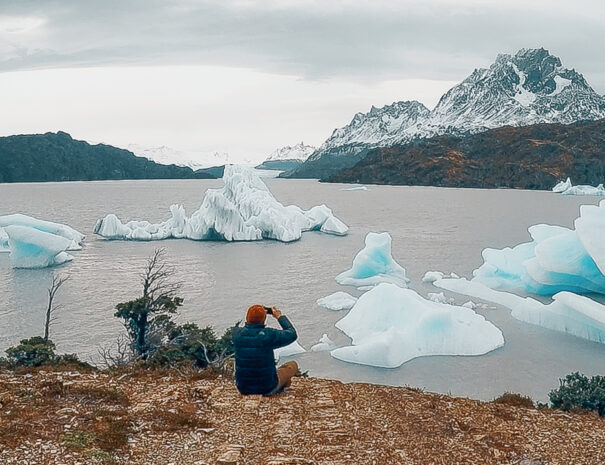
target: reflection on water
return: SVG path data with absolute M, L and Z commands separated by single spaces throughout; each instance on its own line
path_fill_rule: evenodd
M 599 198 L 558 196 L 553 193 L 506 190 L 445 189 L 424 187 L 370 186 L 368 191 L 341 191 L 341 184 L 322 184 L 309 180 L 266 179 L 277 200 L 307 208 L 324 202 L 352 229 L 346 238 L 306 232 L 297 243 L 286 244 L 270 241 L 250 243 L 227 243 L 174 240 L 151 243 L 105 241 L 91 234 L 96 220 L 112 212 L 125 220 L 139 218 L 157 222 L 169 217 L 168 207 L 173 203 L 184 204 L 189 214 L 200 206 L 205 189 L 222 185 L 218 180 L 148 181 L 118 181 L 0 185 L 0 215 L 19 212 L 68 224 L 88 235 L 82 251 L 76 252 L 74 262 L 51 270 L 12 270 L 6 254 L 0 254 L 0 350 L 14 344 L 20 339 L 41 333 L 47 288 L 55 272 L 70 274 L 70 280 L 62 287 L 57 299 L 63 306 L 50 333 L 60 352 L 76 352 L 86 359 L 95 357 L 100 346 L 112 342 L 124 329 L 113 315 L 115 305 L 140 294 L 139 274 L 149 256 L 157 246 L 166 247 L 170 261 L 177 266 L 176 278 L 185 282 L 182 292 L 185 302 L 179 319 L 222 329 L 242 319 L 249 304 L 260 303 L 281 307 L 298 329 L 301 344 L 308 348 L 325 332 L 338 344 L 346 344 L 348 339 L 333 326 L 343 314 L 317 308 L 315 300 L 341 289 L 358 296 L 359 292 L 338 286 L 333 277 L 349 268 L 368 231 L 388 231 L 393 237 L 393 257 L 407 269 L 412 287 L 424 295 L 436 289 L 420 281 L 426 270 L 454 271 L 464 277 L 480 264 L 483 247 L 503 247 L 529 240 L 527 226 L 543 222 L 571 227 L 581 203 L 597 203 Z M 478 311 L 504 331 L 506 347 L 480 357 L 421 357 L 392 370 L 352 365 L 332 359 L 328 353 L 308 353 L 299 357 L 300 364 L 313 375 L 355 381 L 417 386 L 436 391 L 489 399 L 505 391 L 521 392 L 544 401 L 549 390 L 558 385 L 558 378 L 577 370 L 590 374 L 605 373 L 605 346 L 512 320 L 508 310 L 494 307 Z M 469 299 L 453 294 L 459 304 Z

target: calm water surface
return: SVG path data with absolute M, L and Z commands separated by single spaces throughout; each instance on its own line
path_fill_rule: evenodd
M 300 241 L 286 245 L 278 242 L 228 243 L 171 240 L 153 243 L 106 241 L 91 234 L 96 220 L 113 211 L 122 219 L 148 219 L 156 223 L 167 218 L 170 203 L 183 203 L 190 214 L 199 207 L 206 189 L 222 186 L 221 180 L 145 181 L 117 181 L 0 185 L 0 215 L 18 212 L 71 225 L 87 235 L 83 251 L 74 252 L 74 261 L 59 268 L 38 270 L 11 270 L 7 254 L 0 254 L 0 351 L 16 343 L 19 339 L 41 333 L 47 288 L 54 272 L 68 273 L 71 277 L 59 293 L 58 300 L 63 306 L 50 333 L 60 352 L 76 352 L 85 359 L 95 360 L 99 347 L 115 340 L 125 330 L 113 315 L 115 305 L 139 295 L 139 273 L 156 246 L 166 247 L 171 262 L 177 266 L 177 278 L 184 281 L 181 319 L 222 329 L 242 319 L 248 306 L 255 303 L 280 306 L 298 328 L 300 344 L 308 348 L 325 333 L 341 345 L 349 341 L 333 324 L 345 314 L 317 308 L 315 300 L 341 289 L 358 296 L 356 289 L 339 287 L 333 277 L 349 268 L 368 231 L 388 231 L 393 238 L 393 254 L 412 280 L 411 287 L 424 295 L 441 291 L 420 281 L 426 270 L 454 271 L 464 277 L 481 264 L 481 250 L 486 247 L 504 247 L 528 240 L 527 227 L 540 222 L 572 227 L 580 203 L 597 203 L 599 198 L 558 196 L 548 192 L 372 186 L 366 191 L 342 191 L 343 185 L 318 183 L 311 180 L 269 179 L 265 181 L 279 201 L 307 208 L 324 202 L 351 228 L 348 237 L 336 237 L 314 232 L 304 234 Z M 589 374 L 605 373 L 605 346 L 519 322 L 505 308 L 493 306 L 480 312 L 504 332 L 506 346 L 482 357 L 419 357 L 396 369 L 381 369 L 339 362 L 325 353 L 308 353 L 298 357 L 299 364 L 312 375 L 349 381 L 418 386 L 429 390 L 489 400 L 505 391 L 520 392 L 545 401 L 548 391 L 558 385 L 558 378 L 576 370 Z M 451 294 L 459 304 L 469 299 Z

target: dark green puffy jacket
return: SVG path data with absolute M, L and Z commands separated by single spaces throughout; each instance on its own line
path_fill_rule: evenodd
M 296 340 L 297 334 L 287 317 L 282 315 L 278 321 L 283 330 L 268 328 L 262 323 L 246 323 L 244 327 L 234 329 L 233 340 L 235 350 L 236 370 L 236 385 L 241 394 L 267 394 L 277 386 L 278 381 L 273 350 L 290 344 Z

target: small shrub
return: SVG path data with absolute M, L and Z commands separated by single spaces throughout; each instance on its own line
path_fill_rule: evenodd
M 28 339 L 21 340 L 19 345 L 6 350 L 9 362 L 15 366 L 36 367 L 51 364 L 55 362 L 57 357 L 54 352 L 55 346 L 51 340 L 46 341 L 43 337 L 36 336 Z
M 552 391 L 549 394 L 550 401 L 553 407 L 564 411 L 581 410 L 595 411 L 601 416 L 605 416 L 605 376 L 593 376 L 591 379 L 577 372 L 565 376 L 567 378 L 560 380 L 560 387 Z
M 516 407 L 533 408 L 535 407 L 533 400 L 528 396 L 524 396 L 520 394 L 516 393 L 505 392 L 505 393 L 491 401 L 496 404 L 500 404 L 512 406 Z

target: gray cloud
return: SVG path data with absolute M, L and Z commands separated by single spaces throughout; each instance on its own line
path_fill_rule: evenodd
M 94 66 L 114 64 L 198 64 L 245 67 L 273 73 L 292 74 L 313 80 L 335 78 L 365 81 L 413 78 L 461 80 L 475 68 L 489 66 L 499 52 L 512 53 L 522 47 L 544 47 L 561 57 L 564 65 L 581 71 L 597 91 L 605 93 L 605 63 L 595 50 L 605 50 L 605 8 L 600 1 L 524 1 L 490 2 L 479 0 L 439 0 L 430 2 L 394 1 L 227 1 L 106 0 L 102 2 L 79 0 L 0 0 L 0 71 L 69 66 Z M 42 19 L 41 25 L 30 30 L 2 30 L 2 23 L 21 18 Z

